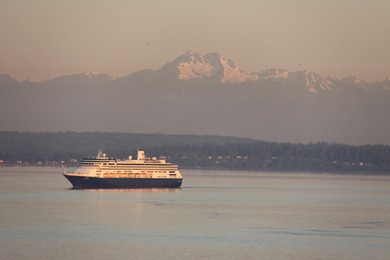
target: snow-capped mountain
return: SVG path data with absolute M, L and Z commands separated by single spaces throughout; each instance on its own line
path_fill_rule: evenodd
M 77 74 L 61 76 L 45 83 L 51 85 L 62 86 L 66 85 L 71 86 L 90 86 L 103 85 L 108 84 L 115 79 L 114 77 L 108 74 L 94 73 L 81 73 Z
M 187 53 L 177 58 L 173 61 L 163 66 L 158 72 L 163 75 L 176 75 L 178 80 L 189 81 L 209 80 L 232 84 L 258 80 L 258 75 L 255 73 L 251 73 L 245 72 L 232 61 L 225 58 L 216 52 L 207 54 L 203 56 L 198 53 L 194 53 L 189 51 Z
M 19 82 L 16 79 L 11 76 L 7 74 L 0 74 L 0 86 L 10 86 L 15 85 Z
M 288 79 L 297 81 L 306 88 L 309 92 L 317 94 L 321 92 L 322 91 L 330 91 L 335 89 L 336 85 L 336 80 L 332 79 L 330 76 L 324 77 L 314 72 L 311 72 L 307 70 L 301 70 L 303 71 L 298 71 L 291 73 L 290 72 L 290 77 Z
M 9 75 L 0 75 L 0 125 L 0 131 L 101 131 L 188 134 L 210 134 L 240 136 L 273 141 L 310 142 L 320 141 L 343 142 L 357 144 L 380 143 L 390 144 L 388 112 L 390 111 L 390 78 L 380 82 L 366 82 L 354 76 L 339 80 L 328 76 L 324 77 L 314 72 L 306 70 L 290 71 L 283 69 L 270 69 L 255 73 L 246 72 L 230 60 L 215 52 L 204 55 L 188 52 L 156 70 L 142 70 L 123 77 L 115 78 L 107 74 L 83 73 L 63 76 L 43 82 L 18 81 Z
M 355 85 L 364 84 L 366 83 L 355 75 L 351 75 L 353 76 L 349 76 L 342 79 L 342 83 L 343 82 L 350 85 Z
M 224 57 L 216 52 L 209 53 L 204 55 L 189 51 L 188 52 L 167 63 L 158 70 L 151 70 L 147 69 L 133 73 L 123 77 L 116 78 L 108 74 L 90 73 L 83 73 L 61 76 L 52 80 L 44 82 L 47 85 L 51 85 L 60 86 L 64 85 L 73 86 L 95 86 L 114 85 L 147 87 L 158 84 L 159 88 L 167 88 L 176 89 L 182 85 L 187 83 L 208 85 L 219 84 L 239 85 L 243 83 L 254 84 L 260 87 L 272 85 L 276 86 L 279 84 L 288 88 L 300 89 L 308 92 L 314 94 L 348 88 L 353 88 L 368 91 L 372 88 L 384 90 L 390 90 L 390 80 L 387 79 L 382 82 L 378 82 L 372 83 L 363 81 L 356 76 L 350 76 L 341 80 L 335 79 L 330 76 L 324 77 L 317 73 L 306 70 L 291 71 L 281 68 L 277 69 L 273 68 L 254 73 L 245 71 L 242 69 L 231 60 Z M 8 75 L 0 75 L 0 85 L 13 85 L 18 84 L 18 81 Z M 174 84 L 175 88 L 170 87 Z
M 324 77 L 317 73 L 306 70 L 300 70 L 291 72 L 285 69 L 279 69 L 273 68 L 255 73 L 245 71 L 232 61 L 215 52 L 203 55 L 189 51 L 188 52 L 167 63 L 160 69 L 155 71 L 147 70 L 131 74 L 123 78 L 137 78 L 138 81 L 146 77 L 149 84 L 152 79 L 161 82 L 165 82 L 169 84 L 180 82 L 202 83 L 209 82 L 208 84 L 215 83 L 234 85 L 235 84 L 249 83 L 260 84 L 278 83 L 303 89 L 313 94 L 319 94 L 323 92 L 332 91 L 351 85 L 361 89 L 368 89 L 372 84 L 359 79 L 355 76 L 347 77 L 341 80 L 334 79 L 330 76 Z M 384 81 L 381 86 L 388 86 Z
M 390 90 L 390 78 L 385 79 L 382 83 L 381 83 L 383 87 L 387 90 Z
M 306 88 L 308 92 L 319 94 L 321 91 L 332 90 L 335 88 L 335 80 L 328 76 L 324 78 L 320 75 L 314 72 L 311 72 L 307 70 L 303 70 L 292 72 L 290 72 L 284 69 L 277 69 L 273 68 L 273 69 L 264 70 L 258 74 L 260 80 L 267 81 L 271 80 L 273 81 L 277 81 L 278 83 L 293 84 Z
M 283 69 L 279 69 L 271 68 L 273 69 L 268 69 L 263 71 L 259 73 L 258 74 L 259 79 L 264 80 L 277 80 L 279 81 L 287 79 L 289 75 L 289 73 L 287 70 Z

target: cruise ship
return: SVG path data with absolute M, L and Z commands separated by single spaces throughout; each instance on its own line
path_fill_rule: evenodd
M 64 175 L 70 182 L 74 188 L 81 189 L 93 188 L 91 189 L 110 188 L 176 188 L 181 186 L 183 178 L 176 165 L 169 163 L 164 160 L 159 160 L 155 158 L 146 158 L 144 150 L 138 150 L 136 160 L 129 156 L 127 160 L 118 160 L 114 158 L 110 158 L 99 149 L 97 157 L 85 158 L 78 162 L 73 173 L 67 173 L 65 169 Z

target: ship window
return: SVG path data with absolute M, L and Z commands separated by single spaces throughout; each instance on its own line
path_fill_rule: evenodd
M 175 173 L 175 171 L 169 171 L 169 173 Z

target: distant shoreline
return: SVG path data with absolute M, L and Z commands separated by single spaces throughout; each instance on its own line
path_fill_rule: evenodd
M 299 174 L 306 173 L 304 174 L 327 175 L 347 175 L 370 176 L 390 176 L 390 172 L 378 171 L 379 172 L 374 171 L 370 172 L 366 171 L 347 171 L 349 172 L 336 171 L 332 172 L 328 171 L 305 171 L 271 170 L 265 170 L 243 169 L 217 168 L 209 167 L 178 167 L 182 170 L 187 170 L 212 171 L 222 171 L 231 172 L 238 171 L 243 172 L 266 173 L 273 173 L 277 174 L 282 173 L 295 174 Z M 63 168 L 61 169 L 77 167 L 74 165 L 45 165 L 27 164 L 29 165 L 21 164 L 0 164 L 0 167 L 18 167 L 25 168 L 29 167 L 40 168 Z

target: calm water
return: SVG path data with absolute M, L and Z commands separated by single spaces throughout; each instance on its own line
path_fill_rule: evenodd
M 326 175 L 199 171 L 182 171 L 184 181 L 182 189 L 122 190 L 73 190 L 58 168 L 0 167 L 0 259 L 196 259 L 389 259 L 390 251 L 390 177 L 344 176 Z

